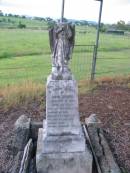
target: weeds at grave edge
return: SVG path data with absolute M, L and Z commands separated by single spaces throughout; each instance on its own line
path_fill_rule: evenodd
M 8 110 L 8 109 L 13 107 L 14 108 L 21 105 L 27 106 L 26 105 L 33 102 L 34 101 L 38 101 L 43 100 L 43 96 L 45 96 L 45 85 L 41 84 L 43 83 L 38 83 L 30 81 L 26 81 L 21 84 L 17 84 L 4 87 L 1 87 L 0 90 L 0 106 L 2 109 L 3 110 Z M 115 87 L 119 86 L 127 88 L 130 88 L 130 76 L 126 77 L 119 76 L 117 77 L 112 78 L 110 77 L 104 77 L 97 79 L 96 80 L 92 82 L 87 80 L 83 80 L 78 82 L 78 89 L 79 95 L 82 94 L 86 94 L 89 92 L 94 91 L 98 88 L 100 87 L 107 86 Z
M 28 81 L 21 84 L 7 86 L 2 88 L 0 88 L 0 107 L 2 107 L 2 109 L 6 111 L 7 110 L 12 107 L 14 108 L 18 106 L 22 105 L 26 106 L 27 104 L 32 102 L 33 101 L 37 101 L 43 98 L 43 97 L 45 93 L 45 86 L 44 88 L 43 84 L 30 81 Z
M 130 88 L 130 76 L 124 77 L 125 76 L 120 76 L 110 77 L 104 76 L 106 77 L 97 78 L 96 80 L 92 81 L 84 80 L 80 81 L 78 86 L 79 90 L 79 94 L 83 94 L 88 93 L 88 92 L 93 91 L 100 87 L 106 86 L 113 87 L 121 87 Z

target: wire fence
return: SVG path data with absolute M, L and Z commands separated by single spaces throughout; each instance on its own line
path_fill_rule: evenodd
M 121 76 L 125 76 L 125 77 L 130 75 L 130 37 L 127 35 L 119 36 L 121 35 L 110 35 L 108 34 L 106 38 L 107 38 L 106 40 L 102 38 L 100 42 L 100 45 L 97 58 L 96 69 L 96 75 L 95 73 L 96 78 L 101 77 L 112 77 Z
M 130 75 L 130 37 L 126 36 L 105 35 L 101 37 L 100 44 L 100 48 L 99 46 L 98 52 L 95 77 L 97 78 L 104 77 L 125 76 Z M 15 66 L 14 67 L 13 62 L 7 63 L 6 66 L 1 66 L 0 73 L 0 86 L 4 86 L 17 83 L 20 83 L 24 81 L 33 81 L 38 82 L 45 83 L 46 81 L 47 76 L 51 73 L 51 57 L 50 53 L 45 55 L 36 55 L 29 58 L 26 64 L 21 61 L 15 64 Z M 70 62 L 70 66 L 71 70 L 75 77 L 78 81 L 83 80 L 91 80 L 92 66 L 94 49 L 94 45 L 88 45 L 76 44 L 74 49 L 72 58 Z M 21 59 L 24 61 L 24 58 Z
M 75 46 L 72 59 L 70 65 L 72 71 L 77 80 L 89 80 L 91 75 L 92 61 L 93 59 L 94 45 L 75 45 Z

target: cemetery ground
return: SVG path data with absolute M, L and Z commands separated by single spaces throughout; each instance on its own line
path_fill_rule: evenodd
M 105 135 L 116 159 L 123 173 L 130 173 L 130 154 L 129 150 L 130 146 L 130 79 L 129 75 L 130 73 L 130 38 L 126 36 L 118 36 L 103 34 L 101 34 L 100 44 L 97 63 L 96 77 L 102 78 L 92 85 L 90 85 L 85 80 L 90 78 L 90 76 L 92 61 L 92 48 L 85 48 L 81 49 L 76 47 L 74 51 L 71 67 L 79 83 L 79 103 L 81 119 L 82 121 L 92 113 L 96 113 L 98 117 L 102 121 Z M 47 75 L 49 74 L 51 69 L 50 64 L 51 63 L 50 52 L 48 42 L 48 32 L 42 30 L 22 29 L 24 30 L 16 29 L 1 29 L 0 32 L 0 104 L 0 166 L 1 173 L 8 173 L 10 168 L 13 163 L 13 155 L 11 143 L 13 136 L 13 127 L 16 120 L 20 115 L 25 114 L 35 120 L 42 121 L 45 116 L 45 84 Z M 88 45 L 93 45 L 95 42 L 95 29 L 91 28 L 88 28 L 88 32 L 84 35 L 77 32 L 76 37 L 76 44 Z
M 123 173 L 130 173 L 130 155 L 129 151 L 130 143 L 129 144 L 130 136 L 130 78 L 123 79 L 121 78 L 116 79 L 106 78 L 103 79 L 98 81 L 88 87 L 88 83 L 85 81 L 81 81 L 79 84 L 79 104 L 81 120 L 82 121 L 92 113 L 96 113 L 98 117 L 102 122 L 104 133 L 107 138 L 108 142 L 117 161 Z M 8 100 L 7 97 L 1 106 L 0 111 L 0 140 L 1 138 L 0 147 L 0 167 L 1 173 L 8 173 L 11 166 L 13 165 L 14 151 L 12 147 L 13 131 L 14 124 L 19 116 L 25 114 L 33 120 L 42 121 L 45 116 L 45 92 L 43 92 L 43 86 L 39 85 L 31 84 L 33 88 L 26 87 L 22 89 L 24 87 L 19 88 L 19 92 L 14 92 L 16 90 L 15 86 L 12 90 L 15 94 L 15 97 L 12 92 L 12 101 L 13 105 L 8 105 L 4 106 Z M 5 94 L 9 96 L 10 92 L 9 90 Z M 17 103 L 15 102 L 17 99 Z

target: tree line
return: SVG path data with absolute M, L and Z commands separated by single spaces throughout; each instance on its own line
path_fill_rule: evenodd
M 8 13 L 10 14 L 4 14 L 0 9 L 0 16 L 7 17 L 12 17 L 25 19 L 36 20 L 42 22 L 46 22 L 46 23 L 48 27 L 49 28 L 55 25 L 60 19 L 55 20 L 49 17 L 31 17 L 24 15 L 19 15 Z M 115 24 L 107 24 L 101 23 L 100 30 L 101 32 L 105 32 L 109 29 L 117 30 L 130 31 L 130 22 L 126 23 L 124 22 L 126 21 L 121 20 L 119 21 Z M 63 21 L 66 22 L 70 22 L 76 24 L 74 25 L 83 26 L 92 26 L 96 28 L 97 27 L 97 23 L 93 21 L 82 20 L 78 20 L 68 19 L 64 18 Z M 6 22 L 14 24 L 14 21 L 9 18 L 7 20 L 4 18 L 2 19 L 1 17 L 0 22 Z M 27 27 L 25 23 L 22 23 L 20 20 L 17 26 L 19 28 L 25 28 Z

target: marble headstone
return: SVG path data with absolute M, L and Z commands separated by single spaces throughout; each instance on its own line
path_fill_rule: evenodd
M 74 80 L 52 80 L 50 75 L 48 79 L 46 89 L 46 121 L 44 121 L 44 128 L 45 126 L 43 133 L 43 151 L 44 153 L 67 152 L 72 152 L 85 151 L 85 141 L 80 122 L 78 108 L 78 97 L 76 81 Z
M 46 87 L 46 119 L 43 124 L 43 129 L 39 129 L 36 158 L 37 173 L 92 173 L 92 155 L 86 144 L 84 134 L 81 125 L 79 116 L 78 99 L 78 91 L 77 84 L 68 66 L 69 59 L 70 59 L 74 44 L 74 37 L 75 33 L 74 26 L 67 24 L 60 24 L 53 28 L 50 32 L 50 38 L 52 54 L 52 74 L 48 77 Z

